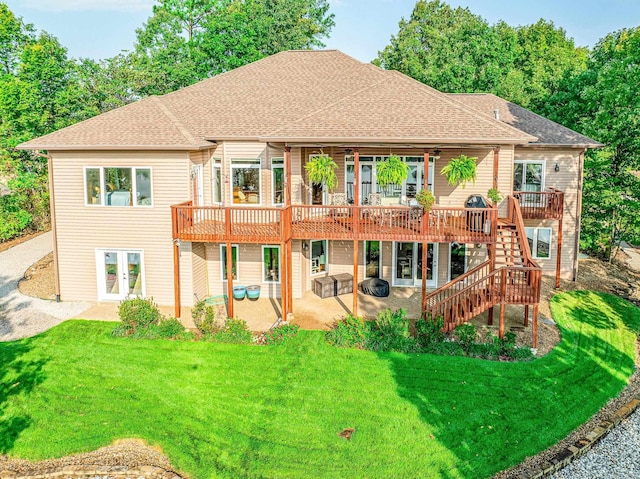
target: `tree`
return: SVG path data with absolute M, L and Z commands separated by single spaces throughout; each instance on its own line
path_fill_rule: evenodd
M 602 254 L 610 258 L 621 241 L 640 242 L 640 181 L 638 177 L 640 169 L 640 98 L 637 93 L 640 82 L 640 26 L 632 29 L 625 29 L 609 34 L 598 43 L 589 57 L 586 70 L 582 74 L 564 81 L 557 92 L 549 98 L 546 114 L 572 128 L 598 140 L 606 145 L 602 150 L 588 152 L 585 159 L 585 176 L 582 239 L 582 246 L 589 251 Z

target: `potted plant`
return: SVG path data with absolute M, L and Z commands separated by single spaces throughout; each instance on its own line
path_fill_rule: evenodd
M 429 212 L 436 200 L 434 196 L 430 190 L 425 189 L 421 189 L 416 196 L 416 200 L 423 210 Z
M 490 188 L 487 193 L 487 197 L 490 199 L 494 206 L 498 205 L 502 199 L 502 195 L 501 194 L 497 188 Z
M 475 182 L 476 178 L 476 165 L 477 157 L 468 157 L 462 153 L 459 157 L 453 158 L 449 161 L 449 163 L 442 168 L 440 173 L 444 175 L 447 179 L 447 182 L 451 185 L 460 185 L 463 189 L 468 181 Z
M 376 178 L 378 186 L 383 187 L 390 185 L 400 185 L 407 179 L 409 168 L 407 164 L 397 155 L 391 155 L 385 160 L 376 165 Z
M 337 187 L 337 180 L 336 171 L 338 166 L 329 155 L 320 150 L 320 154 L 310 159 L 305 166 L 309 180 L 312 183 L 324 185 L 330 193 Z

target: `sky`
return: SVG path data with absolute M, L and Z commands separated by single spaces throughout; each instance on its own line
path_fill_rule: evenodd
M 131 50 L 135 39 L 135 32 L 150 16 L 154 0 L 0 0 L 25 21 L 56 36 L 68 50 L 71 57 L 80 58 L 104 59 L 115 55 L 124 50 Z M 577 46 L 593 47 L 605 34 L 627 27 L 640 26 L 640 0 L 448 0 L 449 5 L 467 7 L 475 14 L 480 15 L 491 24 L 503 20 L 512 26 L 533 24 L 541 18 L 553 21 L 556 25 L 565 29 L 569 37 L 573 38 Z M 338 49 L 364 62 L 369 62 L 388 44 L 391 36 L 397 33 L 400 19 L 409 17 L 417 0 L 329 0 L 336 24 L 329 39 L 324 41 L 327 48 Z

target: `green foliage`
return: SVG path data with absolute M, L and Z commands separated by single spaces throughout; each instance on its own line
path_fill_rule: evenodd
M 212 305 L 207 305 L 205 301 L 203 300 L 197 302 L 192 309 L 191 314 L 195 325 L 201 334 L 208 335 L 212 334 L 220 329 L 221 324 L 217 323 L 215 317 L 215 307 Z
M 375 327 L 370 336 L 367 345 L 368 349 L 376 351 L 390 351 L 409 352 L 415 350 L 415 340 L 409 337 L 409 322 L 404 309 L 400 309 L 393 311 L 389 309 L 385 309 L 378 314 L 374 323 Z
M 266 345 L 283 344 L 287 343 L 290 339 L 296 336 L 299 330 L 299 325 L 289 324 L 285 324 L 271 329 L 264 334 L 264 341 Z
M 250 344 L 252 341 L 252 334 L 247 325 L 246 321 L 235 318 L 228 318 L 223 326 L 213 332 L 208 338 L 211 341 L 220 343 L 237 344 Z
M 455 334 L 461 346 L 466 353 L 468 353 L 472 344 L 476 341 L 477 335 L 477 330 L 474 324 L 470 323 L 466 323 L 459 326 L 455 329 Z
M 416 195 L 416 200 L 421 207 L 426 211 L 430 211 L 433 205 L 436 201 L 435 197 L 431 191 L 426 189 L 421 189 Z
M 490 188 L 487 193 L 487 197 L 491 200 L 494 205 L 498 205 L 502 200 L 502 195 L 498 189 L 496 188 Z
M 160 321 L 162 317 L 157 305 L 152 298 L 131 298 L 121 301 L 118 307 L 118 314 L 121 321 L 121 326 L 124 331 L 125 335 L 130 335 L 141 329 L 145 329 L 152 325 L 157 325 Z
M 433 344 L 442 343 L 445 339 L 445 333 L 443 332 L 444 324 L 444 319 L 441 315 L 433 319 L 430 316 L 425 319 L 420 319 L 415 322 L 416 338 L 417 343 L 421 348 L 425 348 Z
M 157 326 L 156 326 L 159 337 L 173 339 L 180 338 L 185 331 L 185 329 L 181 322 L 177 319 L 172 317 L 173 318 L 162 318 Z
M 334 190 L 337 186 L 337 180 L 336 171 L 339 167 L 329 155 L 325 154 L 321 150 L 319 155 L 313 157 L 306 163 L 305 168 L 310 182 L 312 183 L 325 185 L 330 192 Z
M 376 179 L 379 186 L 384 187 L 390 185 L 399 185 L 408 178 L 409 167 L 398 155 L 390 155 L 388 158 L 376 164 Z
M 366 349 L 371 330 L 372 329 L 369 323 L 365 321 L 360 317 L 349 314 L 345 318 L 335 322 L 330 330 L 326 334 L 326 339 L 328 343 L 335 346 Z
M 475 182 L 477 176 L 476 169 L 476 165 L 477 157 L 468 157 L 462 153 L 459 157 L 453 158 L 439 172 L 447 178 L 447 182 L 451 185 L 460 185 L 464 188 L 467 182 Z

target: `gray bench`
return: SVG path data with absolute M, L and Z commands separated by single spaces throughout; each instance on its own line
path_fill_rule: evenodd
M 315 294 L 322 298 L 330 297 L 343 294 L 352 293 L 353 291 L 353 278 L 351 274 L 345 273 L 331 276 L 318 278 L 314 279 L 312 287 Z

